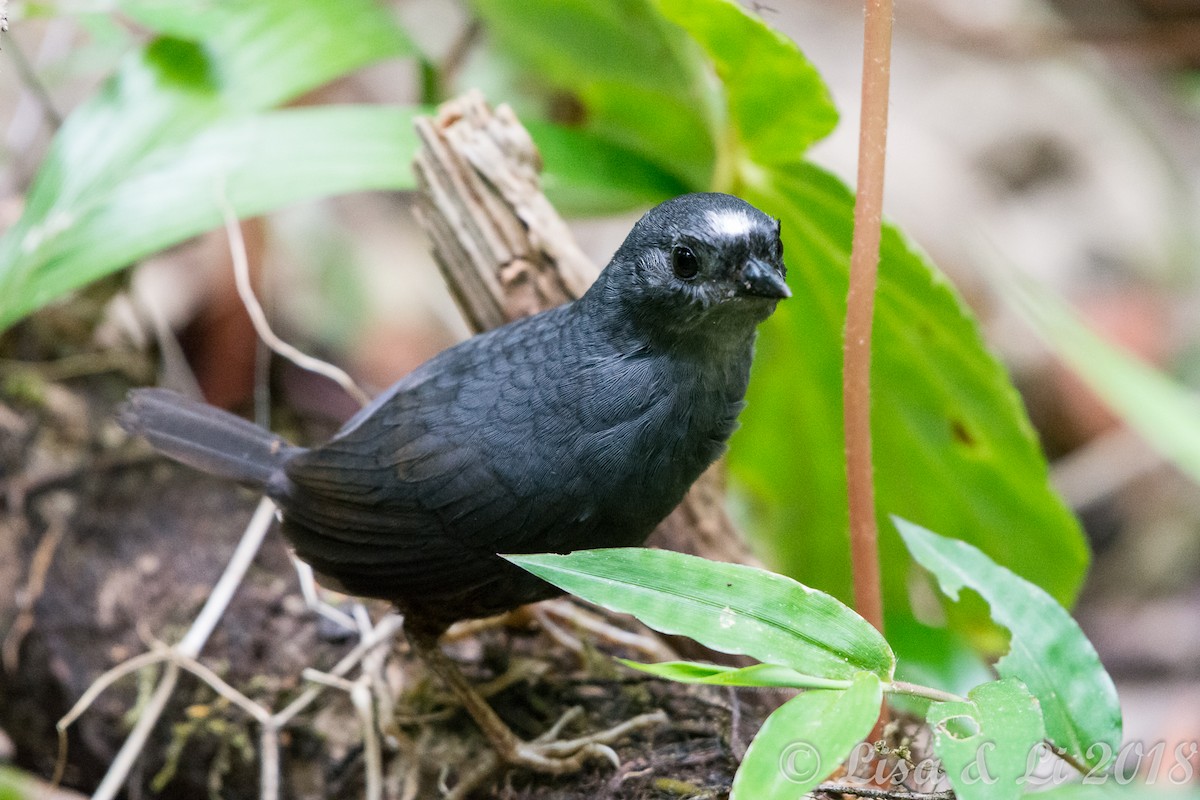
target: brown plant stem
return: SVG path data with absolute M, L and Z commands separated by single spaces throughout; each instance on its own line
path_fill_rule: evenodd
M 865 13 L 861 119 L 857 189 L 844 346 L 844 412 L 851 549 L 856 610 L 879 630 L 883 629 L 882 607 L 870 433 L 870 383 L 871 339 L 881 231 L 893 9 L 891 0 L 866 0 Z

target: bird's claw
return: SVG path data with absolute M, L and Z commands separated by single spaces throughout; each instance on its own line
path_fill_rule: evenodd
M 561 716 L 556 723 L 533 741 L 525 742 L 511 735 L 503 742 L 490 735 L 494 749 L 477 762 L 455 787 L 443 791 L 443 800 L 463 800 L 502 765 L 519 766 L 544 774 L 563 775 L 580 770 L 590 760 L 606 760 L 618 769 L 621 761 L 613 748 L 609 745 L 634 730 L 666 723 L 669 717 L 661 710 L 637 716 L 609 729 L 571 740 L 557 740 L 564 727 L 583 714 L 581 707 L 573 707 Z

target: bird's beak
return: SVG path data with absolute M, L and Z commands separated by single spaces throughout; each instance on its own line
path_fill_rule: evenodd
M 738 284 L 740 294 L 776 299 L 785 299 L 791 297 L 791 292 L 786 283 L 783 276 L 771 265 L 759 259 L 750 259 L 743 267 Z

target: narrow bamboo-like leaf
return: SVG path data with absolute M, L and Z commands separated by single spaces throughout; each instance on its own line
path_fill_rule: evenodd
M 871 673 L 859 673 L 853 677 L 852 684 L 847 690 L 809 690 L 787 702 L 771 715 L 756 734 L 734 779 L 730 800 L 794 800 L 803 796 L 833 772 L 870 730 L 879 715 L 882 698 L 881 686 L 877 676 Z
M 579 551 L 565 555 L 506 556 L 510 560 L 560 588 L 615 611 L 631 614 L 658 631 L 689 636 L 708 647 L 723 652 L 748 655 L 764 663 L 784 665 L 801 673 L 822 678 L 847 679 L 860 671 L 869 671 L 888 681 L 893 673 L 894 659 L 885 641 L 871 625 L 829 595 L 805 587 L 788 578 L 749 566 L 717 562 L 673 552 L 638 548 L 615 548 Z
M 942 762 L 950 782 L 960 800 L 1016 800 L 1026 789 L 1021 779 L 1029 771 L 1030 755 L 1046 735 L 1040 708 L 1037 700 L 1019 680 L 1009 679 L 982 684 L 971 691 L 967 701 L 933 703 L 925 718 L 933 730 L 935 751 Z M 962 717 L 974 722 L 974 730 L 966 732 L 953 724 Z
M 236 169 L 248 166 L 244 177 L 268 179 L 263 190 L 242 184 L 244 190 L 261 196 L 297 175 L 293 198 L 316 196 L 323 181 L 347 188 L 378 188 L 408 164 L 381 164 L 365 185 L 348 187 L 347 172 L 359 169 L 355 162 L 337 178 L 328 174 L 341 154 L 352 163 L 378 153 L 378 148 L 355 154 L 356 136 L 341 142 L 327 138 L 333 127 L 315 131 L 309 143 L 301 130 L 294 142 L 278 142 L 245 129 L 259 122 L 254 113 L 367 63 L 408 52 L 406 39 L 373 0 L 351 0 L 336 4 L 295 3 L 290 0 L 174 4 L 145 0 L 125 0 L 123 10 L 161 35 L 125 58 L 117 71 L 92 98 L 73 112 L 58 132 L 30 190 L 21 219 L 0 239 L 0 330 L 51 299 L 146 254 L 145 246 L 164 246 L 179 240 L 164 238 L 166 230 L 182 231 L 179 238 L 198 232 L 191 219 L 211 216 L 215 184 L 225 179 L 231 195 L 238 194 Z M 195 181 L 173 185 L 175 176 L 203 176 L 207 182 L 191 199 L 196 209 L 180 209 L 178 192 L 197 189 Z M 272 169 L 247 164 L 246 153 L 214 150 L 214 144 L 253 146 L 251 157 L 264 157 Z M 284 156 L 316 157 L 316 165 L 285 162 Z M 357 138 L 370 144 L 377 128 Z M 168 195 L 130 196 L 148 189 Z M 412 136 L 405 130 L 398 141 L 411 144 Z M 159 219 L 159 200 L 169 204 Z
M 308 199 L 350 191 L 412 187 L 410 159 L 416 145 L 411 123 L 417 110 L 376 107 L 315 107 L 263 113 L 213 124 L 199 134 L 173 146 L 160 148 L 153 163 L 113 184 L 91 188 L 85 201 L 39 223 L 19 225 L 0 242 L 0 270 L 6 290 L 0 298 L 0 329 L 55 298 L 156 251 L 221 224 L 223 200 L 240 216 L 253 215 Z
M 1196 481 L 1200 482 L 1200 402 L 1194 392 L 1138 358 L 1104 341 L 1079 320 L 1065 304 L 1046 291 L 1014 277 L 997 276 L 997 284 L 1046 341 L 1110 406 L 1157 450 Z
M 894 522 L 914 558 L 935 576 L 943 593 L 955 600 L 964 587 L 974 590 L 989 604 L 993 619 L 1011 633 L 1010 651 L 994 667 L 1002 677 L 1020 679 L 1040 702 L 1047 738 L 1082 762 L 1098 766 L 1119 747 L 1121 736 L 1121 715 L 1114 684 L 1102 665 L 1095 650 L 1068 612 L 1043 590 L 994 563 L 980 551 L 964 542 L 943 537 L 897 517 Z
M 837 680 L 805 675 L 787 667 L 775 664 L 758 664 L 742 668 L 684 661 L 662 662 L 649 664 L 620 659 L 628 667 L 662 678 L 679 682 L 729 686 L 840 689 L 849 688 L 849 680 Z

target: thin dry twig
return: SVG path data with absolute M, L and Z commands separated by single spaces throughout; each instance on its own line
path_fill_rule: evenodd
M 0 653 L 5 670 L 10 675 L 16 674 L 20 649 L 25 637 L 34 625 L 34 606 L 44 591 L 46 576 L 67 530 L 68 521 L 64 513 L 56 513 L 50 520 L 46 530 L 32 556 L 25 584 L 18 595 L 18 613 L 4 638 Z
M 363 731 L 364 753 L 364 765 L 366 777 L 366 786 L 365 795 L 368 800 L 382 800 L 382 754 L 380 740 L 377 729 L 371 687 L 372 680 L 368 673 L 364 673 L 353 686 L 350 693 L 351 702 L 359 716 Z
M 340 660 L 333 668 L 324 674 L 328 676 L 342 677 L 357 665 L 369 651 L 394 637 L 402 629 L 403 617 L 398 614 L 388 614 L 366 635 L 354 649 Z M 274 724 L 279 727 L 286 725 L 292 718 L 310 705 L 322 692 L 326 687 L 322 685 L 313 685 L 272 717 Z
M 831 783 L 819 784 L 812 792 L 816 793 L 846 795 L 875 800 L 955 800 L 955 793 L 951 790 L 935 792 L 912 792 L 907 790 L 899 791 L 849 784 Z
M 364 407 L 370 402 L 370 398 L 345 371 L 329 363 L 308 355 L 278 337 L 270 327 L 265 314 L 254 293 L 250 278 L 249 266 L 244 241 L 236 214 L 221 189 L 218 196 L 229 242 L 237 290 L 258 335 L 273 351 L 304 369 L 326 377 L 335 382 Z
M 302 596 L 308 608 L 323 617 L 348 630 L 361 632 L 354 618 L 321 599 L 312 567 L 299 559 L 292 554 L 291 559 L 297 574 Z
M 362 649 L 362 669 L 359 678 L 352 682 L 334 674 L 323 673 L 314 669 L 307 669 L 302 673 L 306 679 L 318 684 L 346 691 L 362 725 L 366 794 L 367 800 L 381 800 L 383 793 L 383 764 L 379 728 L 389 726 L 393 720 L 394 699 L 385 679 L 383 666 L 387 653 L 376 646 L 386 640 L 377 636 L 378 628 L 383 627 L 385 622 L 392 623 L 396 615 L 390 615 L 377 626 L 372 625 L 364 607 L 360 605 L 355 608 L 355 621 Z M 275 718 L 282 718 L 282 713 Z

